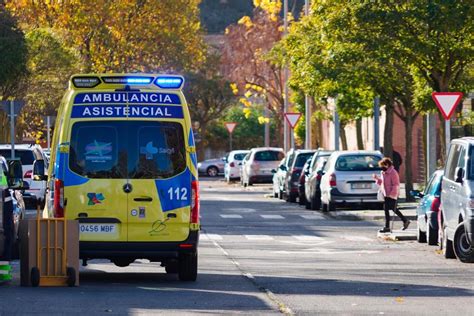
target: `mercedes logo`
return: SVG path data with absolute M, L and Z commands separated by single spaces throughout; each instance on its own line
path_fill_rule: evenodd
M 133 188 L 131 184 L 130 183 L 126 183 L 123 187 L 123 191 L 126 193 L 128 193 L 132 192 Z

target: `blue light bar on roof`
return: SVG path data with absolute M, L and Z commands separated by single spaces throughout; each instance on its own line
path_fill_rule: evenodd
M 163 89 L 180 89 L 184 81 L 185 80 L 181 77 L 169 76 L 160 76 L 155 80 L 155 84 L 159 87 Z
M 122 77 L 116 76 L 110 77 L 102 77 L 102 78 L 105 83 L 112 84 L 131 84 L 129 85 L 138 84 L 148 84 L 152 83 L 153 79 L 153 77 L 132 77 L 126 76 Z

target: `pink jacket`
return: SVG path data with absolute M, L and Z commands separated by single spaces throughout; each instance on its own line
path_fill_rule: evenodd
M 386 170 L 388 171 L 382 171 L 381 174 L 381 178 L 377 178 L 377 184 L 382 187 L 383 195 L 390 198 L 394 199 L 398 199 L 400 187 L 400 182 L 398 173 L 394 168 L 392 165 L 391 167 Z

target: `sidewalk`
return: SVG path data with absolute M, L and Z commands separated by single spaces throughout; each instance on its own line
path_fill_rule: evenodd
M 383 210 L 337 210 L 334 212 L 327 212 L 323 214 L 327 215 L 333 218 L 347 220 L 384 220 L 385 218 L 385 214 Z M 398 204 L 399 209 L 412 223 L 416 223 L 417 218 L 416 214 L 416 210 L 417 202 L 402 202 Z M 395 222 L 399 221 L 399 217 L 395 216 Z

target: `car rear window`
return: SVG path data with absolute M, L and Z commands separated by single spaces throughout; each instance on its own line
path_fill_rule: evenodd
M 255 160 L 258 161 L 280 161 L 283 157 L 283 153 L 278 151 L 273 151 L 270 150 L 266 151 L 260 151 L 255 153 Z
M 72 127 L 69 163 L 70 169 L 80 175 L 90 178 L 118 178 L 141 179 L 159 179 L 171 177 L 185 170 L 186 166 L 186 156 L 183 130 L 181 124 L 172 122 L 130 121 L 104 121 L 100 122 L 77 122 Z
M 312 157 L 314 153 L 302 153 L 298 155 L 295 162 L 295 167 L 299 167 L 299 168 L 303 167 L 307 160 Z
M 235 154 L 234 156 L 234 160 L 243 160 L 244 158 L 247 154 L 248 153 L 242 153 L 238 154 Z
M 335 165 L 335 170 L 340 171 L 368 171 L 381 170 L 377 163 L 381 160 L 381 156 L 371 155 L 346 155 L 338 158 Z
M 19 150 L 15 149 L 15 157 L 20 159 L 23 166 L 28 165 L 33 165 L 35 158 L 33 151 L 29 150 Z M 4 156 L 7 160 L 11 158 L 11 150 L 9 149 L 1 149 L 0 151 L 0 155 Z

